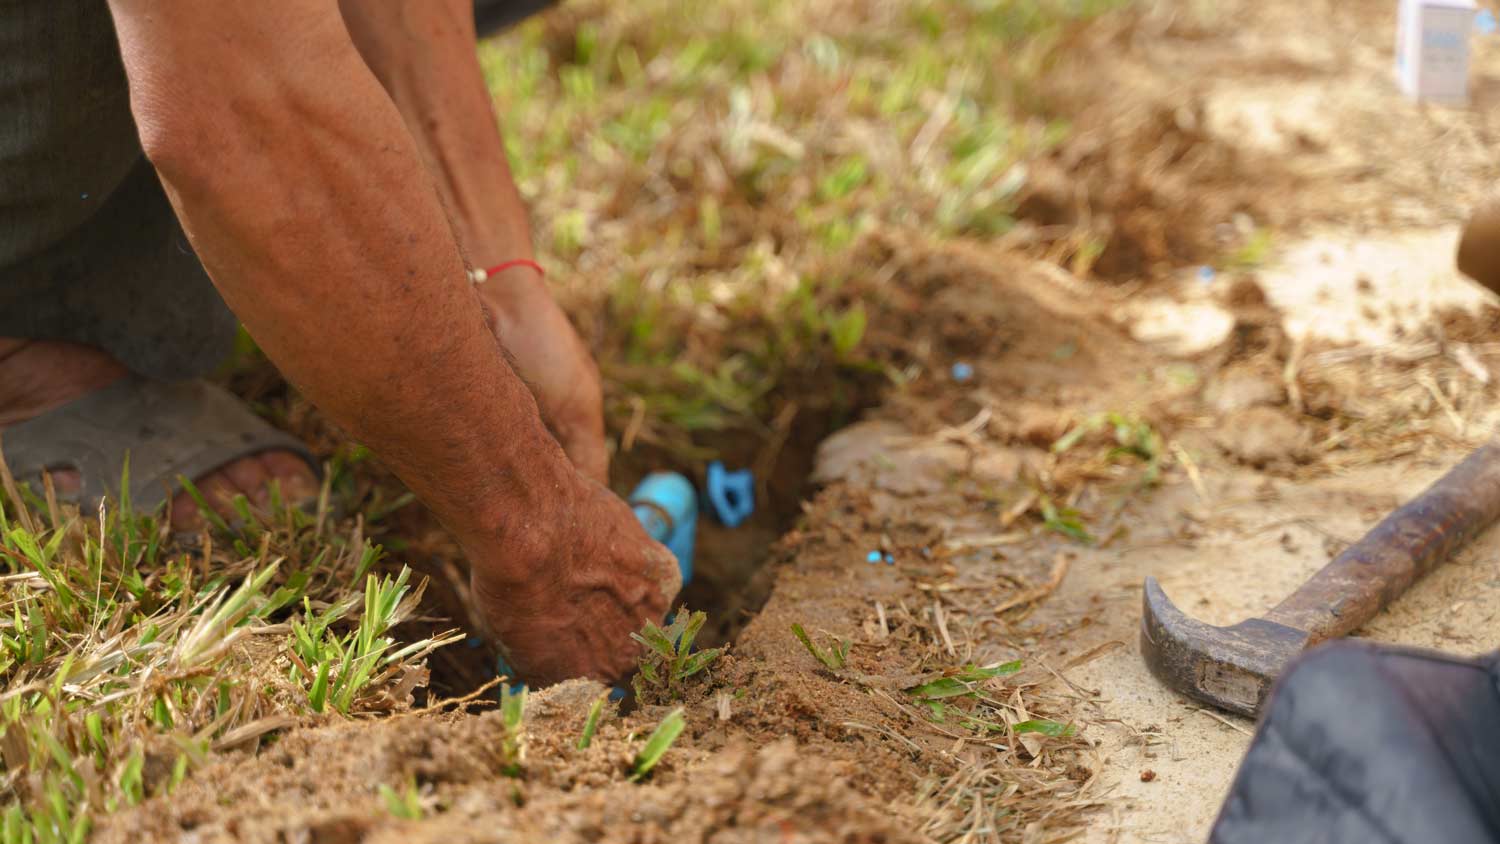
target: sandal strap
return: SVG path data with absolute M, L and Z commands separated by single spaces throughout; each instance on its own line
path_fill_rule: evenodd
M 0 450 L 18 481 L 40 481 L 43 471 L 76 470 L 82 479 L 79 494 L 65 497 L 87 510 L 95 509 L 106 495 L 118 501 L 127 455 L 129 460 L 129 493 L 132 507 L 140 512 L 155 512 L 178 487 L 178 476 L 195 479 L 237 459 L 276 449 L 296 453 L 318 475 L 319 465 L 304 443 L 264 422 L 231 393 L 201 380 L 168 383 L 130 375 L 109 386 L 22 423 L 6 428 L 0 438 Z

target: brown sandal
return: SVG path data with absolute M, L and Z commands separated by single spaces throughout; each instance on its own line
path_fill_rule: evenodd
M 129 459 L 129 497 L 133 509 L 150 513 L 163 505 L 178 487 L 178 477 L 197 478 L 237 459 L 276 449 L 297 453 L 318 475 L 318 464 L 302 442 L 266 424 L 229 392 L 201 380 L 167 383 L 130 375 L 112 385 L 0 432 L 0 452 L 19 482 L 32 482 L 39 491 L 42 473 L 73 469 L 81 476 L 79 493 L 64 498 L 91 512 L 105 496 L 120 501 L 120 483 Z

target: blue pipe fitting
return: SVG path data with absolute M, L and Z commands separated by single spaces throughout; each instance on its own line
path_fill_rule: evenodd
M 691 580 L 693 572 L 693 559 L 698 509 L 697 491 L 687 478 L 677 473 L 657 472 L 643 479 L 628 499 L 641 525 L 652 538 L 666 546 L 677 559 L 684 586 Z
M 707 472 L 707 497 L 719 521 L 727 527 L 733 528 L 744 522 L 755 510 L 755 480 L 751 469 L 728 471 L 721 462 L 715 461 L 709 464 Z

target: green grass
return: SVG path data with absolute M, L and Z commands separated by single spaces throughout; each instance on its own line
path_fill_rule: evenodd
M 84 839 L 98 816 L 171 791 L 216 749 L 259 740 L 291 720 L 341 717 L 377 703 L 381 692 L 414 663 L 454 637 L 437 637 L 398 647 L 389 630 L 411 614 L 421 597 L 404 568 L 394 577 L 378 574 L 382 550 L 363 539 L 359 526 L 339 525 L 329 514 L 326 490 L 319 511 L 308 515 L 276 499 L 271 513 L 256 513 L 242 500 L 235 503 L 243 522 L 234 528 L 220 521 L 197 548 L 174 543 L 159 517 L 134 511 L 127 500 L 85 517 L 18 487 L 0 464 L 0 691 L 0 794 L 0 844 L 70 842 Z M 164 765 L 145 762 L 164 747 L 173 748 Z
M 702 458 L 707 434 L 774 436 L 768 423 L 789 396 L 811 410 L 847 411 L 863 390 L 910 365 L 888 337 L 890 316 L 911 305 L 891 292 L 880 253 L 867 247 L 882 232 L 937 240 L 990 238 L 1013 227 L 1026 164 L 1066 139 L 1068 125 L 1044 115 L 1035 89 L 1072 25 L 1117 5 L 1116 0 L 932 0 L 843 4 L 748 0 L 686 6 L 665 0 L 626 4 L 579 0 L 479 49 L 520 186 L 531 207 L 541 258 L 604 367 L 608 413 L 617 432 L 639 414 L 639 438 L 677 454 Z M 44 490 L 0 492 L 0 844 L 82 841 L 100 816 L 171 792 L 218 750 L 272 740 L 288 717 L 311 723 L 388 711 L 387 691 L 449 635 L 405 643 L 395 630 L 420 601 L 421 585 L 367 538 L 373 524 L 411 501 L 409 496 L 361 497 L 363 524 L 331 515 L 367 451 L 345 443 L 315 513 L 304 515 L 275 495 L 268 513 L 237 500 L 233 524 L 216 518 L 202 546 L 177 546 L 160 519 L 120 501 L 97 513 L 78 514 L 50 503 Z M 669 626 L 650 650 L 655 692 L 671 697 L 715 658 Z M 505 773 L 525 775 L 524 697 L 515 694 L 503 703 Z M 678 710 L 664 720 L 630 765 L 632 779 L 645 778 L 685 728 Z M 391 814 L 415 819 L 423 811 L 413 786 L 377 790 Z M 798 624 L 793 630 L 816 660 L 833 672 L 845 667 L 848 642 L 819 648 Z M 604 708 L 591 709 L 579 746 L 593 742 Z
M 810 654 L 815 659 L 827 669 L 835 672 L 843 669 L 846 665 L 850 644 L 847 640 L 835 640 L 831 646 L 826 650 L 816 645 L 800 623 L 792 623 L 790 627 L 791 632 Z
M 418 790 L 414 782 L 408 782 L 404 789 L 399 792 L 388 785 L 383 783 L 379 785 L 377 790 L 390 814 L 395 817 L 407 820 L 420 820 L 424 814 Z
M 928 241 L 992 237 L 1012 228 L 1027 161 L 1052 151 L 1069 133 L 1066 125 L 1044 116 L 1036 89 L 1072 26 L 1118 6 L 1123 0 L 936 0 L 823 5 L 791 0 L 734 0 L 685 8 L 668 0 L 623 4 L 581 0 L 480 47 L 521 192 L 529 200 L 543 256 L 570 311 L 595 315 L 583 323 L 604 367 L 611 424 L 689 458 L 703 457 L 706 438 L 725 430 L 769 437 L 766 425 L 781 399 L 846 411 L 860 392 L 830 389 L 830 382 L 876 382 L 908 363 L 886 343 L 871 343 L 870 326 L 896 305 L 877 280 L 882 268 L 862 246 L 874 232 L 908 232 Z
M 501 699 L 500 714 L 504 735 L 500 745 L 501 761 L 501 772 L 507 777 L 521 777 L 524 768 L 526 749 L 526 736 L 524 715 L 528 691 L 525 686 L 513 687 L 509 682 L 501 683 Z
M 580 750 L 587 749 L 591 744 L 597 732 L 604 710 L 610 695 L 606 692 L 597 697 L 588 711 L 583 728 L 575 747 Z
M 681 697 L 683 685 L 688 679 L 707 669 L 721 655 L 721 649 L 715 648 L 693 651 L 693 642 L 707 619 L 704 612 L 691 612 L 684 606 L 677 611 L 671 623 L 663 629 L 648 621 L 641 633 L 631 633 L 632 638 L 645 647 L 645 651 L 633 684 L 637 697 L 646 701 L 674 700 Z
M 315 713 L 323 713 L 328 706 L 347 716 L 361 694 L 381 675 L 414 656 L 422 656 L 436 647 L 456 641 L 461 637 L 455 633 L 437 640 L 426 640 L 397 648 L 396 641 L 387 635 L 392 627 L 409 617 L 421 600 L 421 588 L 409 593 L 410 570 L 403 566 L 396 578 L 367 575 L 363 598 L 363 612 L 359 614 L 357 626 L 341 636 L 329 629 L 357 606 L 356 595 L 351 595 L 319 612 L 314 612 L 309 598 L 303 596 L 303 618 L 292 620 L 294 676 L 312 674 L 313 680 L 308 689 L 308 704 Z
M 955 697 L 975 695 L 976 686 L 997 677 L 1007 676 L 1020 670 L 1021 664 L 1018 660 L 990 667 L 982 667 L 968 665 L 937 678 L 919 684 L 907 690 L 914 699 L 923 702 L 937 701 Z
M 635 782 L 642 780 L 652 771 L 687 726 L 683 708 L 679 707 L 670 712 L 656 727 L 632 762 L 629 780 Z
M 954 721 L 981 734 L 997 732 L 1018 735 L 1032 733 L 1051 738 L 1072 738 L 1076 733 L 1076 727 L 1046 718 L 1031 718 L 1011 724 L 1004 716 L 1009 704 L 988 696 L 987 687 L 994 680 L 1016 674 L 1023 666 L 1019 660 L 986 667 L 967 665 L 946 671 L 936 677 L 922 682 L 905 690 L 913 702 L 927 709 L 929 716 L 936 722 Z
M 1150 422 L 1132 414 L 1112 411 L 1093 415 L 1076 425 L 1056 441 L 1051 448 L 1052 454 L 1061 455 L 1081 451 L 1080 444 L 1089 444 L 1095 448 L 1086 457 L 1102 465 L 1124 465 L 1135 468 L 1134 481 L 1138 487 L 1151 487 L 1159 483 L 1163 467 L 1168 451 L 1167 440 Z
M 1074 508 L 1057 506 L 1049 496 L 1043 495 L 1037 500 L 1045 528 L 1082 544 L 1092 545 L 1096 540 L 1088 528 L 1081 513 Z
M 1247 237 L 1244 242 L 1224 256 L 1220 263 L 1223 269 L 1234 272 L 1250 272 L 1263 266 L 1270 259 L 1274 246 L 1274 237 L 1272 232 L 1265 228 L 1258 228 Z

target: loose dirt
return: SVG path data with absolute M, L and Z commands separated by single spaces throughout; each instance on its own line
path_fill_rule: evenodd
M 447 710 L 299 730 L 199 766 L 173 794 L 107 820 L 99 841 L 955 841 L 1202 841 L 1254 724 L 1202 709 L 1160 686 L 1142 667 L 1137 641 L 1141 580 L 1154 574 L 1180 608 L 1213 624 L 1261 613 L 1483 438 L 1494 422 L 1494 306 L 1449 270 L 1457 221 L 1495 175 L 1484 105 L 1500 91 L 1500 51 L 1481 43 L 1475 108 L 1445 111 L 1407 103 L 1389 82 L 1391 3 L 1162 3 L 1079 37 L 1075 68 L 1059 67 L 1055 107 L 1078 118 L 1079 136 L 1031 186 L 1031 231 L 990 243 L 937 246 L 891 231 L 870 235 L 859 258 L 883 281 L 871 290 L 869 340 L 901 376 L 857 424 L 823 442 L 813 474 L 818 488 L 758 569 L 759 549 L 743 553 L 716 590 L 760 579 L 769 598 L 717 604 L 743 616 L 723 628 L 732 650 L 673 701 L 645 700 L 630 714 L 609 714 L 590 749 L 573 747 L 597 687 L 575 683 L 535 693 L 527 712 L 527 759 L 519 778 L 499 774 L 499 716 Z M 1470 654 L 1499 647 L 1500 535 L 1490 535 L 1426 580 L 1360 635 Z M 1015 660 L 1020 673 L 983 682 L 938 718 L 908 690 L 959 670 Z M 689 728 L 645 783 L 626 781 L 642 739 L 674 704 L 686 706 Z M 826 651 L 848 642 L 847 666 L 825 668 L 789 632 L 796 622 Z M 1204 273 L 1197 266 L 1270 230 L 1270 246 Z M 421 819 L 394 818 L 379 787 L 416 793 Z M 1096 249 L 1048 234 L 1057 225 L 1091 232 Z M 1016 728 L 1043 719 L 1070 727 L 1053 736 Z

